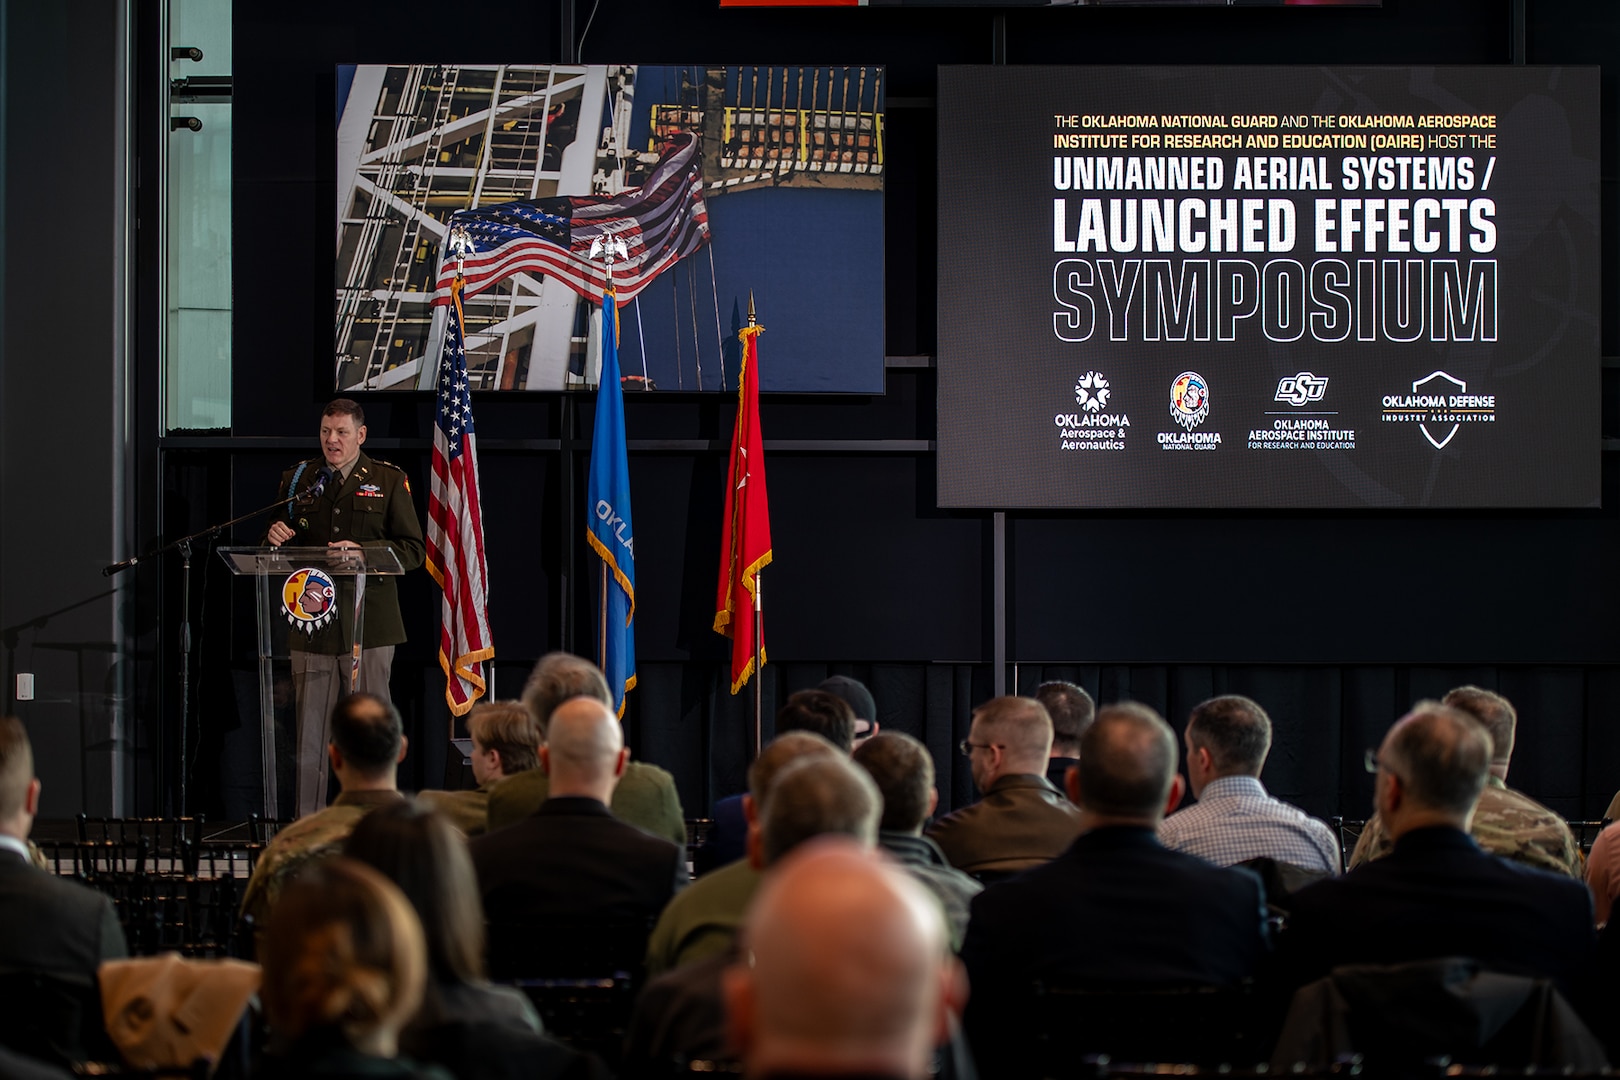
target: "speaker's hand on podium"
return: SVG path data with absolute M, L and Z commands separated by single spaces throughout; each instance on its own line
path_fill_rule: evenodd
M 295 532 L 290 526 L 283 522 L 278 521 L 271 524 L 267 533 L 267 540 L 270 545 L 278 547 L 295 536 Z
M 363 563 L 361 545 L 351 540 L 346 540 L 328 543 L 328 548 L 340 562 L 340 564 L 358 567 Z

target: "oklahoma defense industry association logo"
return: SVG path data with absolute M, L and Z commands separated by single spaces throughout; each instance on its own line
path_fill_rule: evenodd
M 1495 422 L 1495 395 L 1469 394 L 1466 381 L 1457 378 L 1444 371 L 1437 370 L 1411 384 L 1411 393 L 1385 395 L 1382 400 L 1382 422 L 1416 422 L 1429 443 L 1437 450 L 1446 448 L 1463 423 Z
M 296 571 L 287 578 L 282 587 L 282 612 L 292 627 L 312 635 L 315 631 L 331 622 L 336 610 L 336 591 L 332 579 L 323 571 L 317 568 L 304 568 Z
M 1207 418 L 1209 411 L 1209 387 L 1203 377 L 1194 371 L 1183 371 L 1173 382 L 1170 389 L 1170 410 L 1172 418 L 1189 432 Z

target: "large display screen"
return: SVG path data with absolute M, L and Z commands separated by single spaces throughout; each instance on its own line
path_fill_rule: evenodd
M 1599 74 L 1597 68 L 942 68 L 940 73 L 938 490 L 943 507 L 1594 507 L 1599 501 Z
M 473 389 L 551 391 L 595 387 L 601 363 L 601 303 L 610 270 L 619 308 L 618 349 L 625 390 L 734 392 L 741 356 L 738 335 L 752 304 L 768 334 L 761 349 L 762 391 L 883 392 L 884 70 L 864 66 L 532 65 L 379 64 L 341 66 L 337 80 L 337 216 L 334 294 L 334 372 L 337 391 L 433 388 L 455 277 L 462 270 L 466 360 Z

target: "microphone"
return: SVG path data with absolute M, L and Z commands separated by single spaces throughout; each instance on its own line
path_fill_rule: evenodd
M 320 498 L 332 476 L 331 467 L 323 467 L 316 476 L 313 482 L 298 498 L 300 504 L 307 505 Z

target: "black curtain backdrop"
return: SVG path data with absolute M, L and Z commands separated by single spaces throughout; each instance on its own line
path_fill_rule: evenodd
M 1530 63 L 1593 65 L 1620 58 L 1620 7 L 1567 0 L 1528 0 L 1521 35 L 1509 0 L 1386 0 L 1383 9 L 1046 10 L 890 9 L 720 11 L 716 0 L 600 0 L 582 54 L 585 62 L 875 63 L 888 65 L 885 339 L 890 360 L 885 396 L 769 396 L 762 406 L 777 562 L 766 575 L 766 710 L 831 673 L 853 674 L 872 687 L 883 727 L 917 734 L 935 753 L 943 808 L 975 797 L 965 763 L 955 751 L 973 707 L 993 693 L 993 515 L 935 508 L 934 437 L 936 66 L 957 63 L 1511 63 L 1518 38 Z M 1272 712 L 1277 738 L 1264 778 L 1275 793 L 1321 815 L 1367 816 L 1371 787 L 1360 756 L 1413 701 L 1467 681 L 1501 690 L 1519 705 L 1522 726 L 1510 781 L 1572 818 L 1596 818 L 1620 783 L 1620 654 L 1607 571 L 1617 532 L 1614 453 L 1604 453 L 1605 510 L 1548 513 L 1140 512 L 1007 515 L 1007 684 L 1027 693 L 1045 677 L 1073 678 L 1103 701 L 1132 698 L 1160 709 L 1179 729 L 1192 705 L 1213 693 L 1248 693 Z M 234 141 L 235 303 L 233 431 L 170 435 L 160 449 L 171 532 L 267 502 L 280 468 L 313 452 L 319 407 L 331 394 L 335 63 L 564 61 L 564 11 L 558 1 L 451 8 L 421 0 L 262 4 L 236 3 Z M 663 394 L 626 402 L 638 552 L 638 686 L 626 723 L 635 754 L 673 771 L 689 816 L 742 785 L 752 737 L 751 696 L 727 693 L 727 643 L 710 632 L 731 397 Z M 515 697 L 533 660 L 550 648 L 590 648 L 595 597 L 580 521 L 593 400 L 586 395 L 477 396 L 498 696 Z M 206 558 L 195 794 L 210 813 L 241 813 L 250 803 L 227 749 L 258 721 L 238 704 L 237 683 L 254 670 L 251 595 Z M 401 588 L 412 640 L 395 659 L 394 691 L 413 737 L 405 784 L 434 787 L 460 776 L 445 754 L 449 719 L 433 654 L 439 596 L 425 573 Z M 431 401 L 406 392 L 366 396 L 372 452 L 407 469 L 424 515 Z M 1615 145 L 1612 118 L 1603 133 L 1604 267 L 1615 269 Z M 1191 570 L 1208 585 L 1190 604 L 1169 583 Z M 1606 431 L 1615 425 L 1615 372 L 1604 370 Z M 1601 331 L 1605 354 L 1615 353 L 1615 308 L 1606 304 Z M 172 734 L 177 698 L 170 678 L 160 707 Z M 1615 117 L 1615 78 L 1604 72 L 1605 115 Z M 576 38 L 593 8 L 581 0 L 572 20 Z M 167 590 L 165 622 L 178 618 L 176 589 Z

